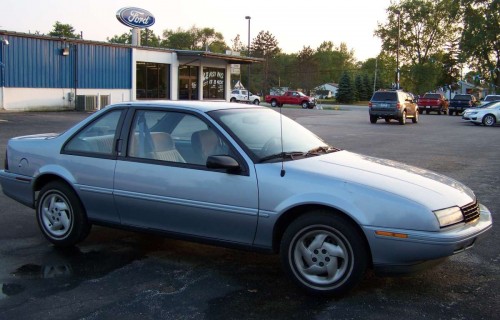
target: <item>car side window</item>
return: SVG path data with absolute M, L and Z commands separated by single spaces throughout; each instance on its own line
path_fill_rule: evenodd
M 131 132 L 129 137 L 128 156 L 138 158 L 150 159 L 171 162 L 201 165 L 205 165 L 207 157 L 214 154 L 227 154 L 229 149 L 226 144 L 215 131 L 209 128 L 205 122 L 195 116 L 185 113 L 166 111 L 156 111 L 145 110 L 137 112 L 134 118 Z
M 123 112 L 122 110 L 119 110 L 107 113 L 86 127 L 78 133 L 65 145 L 64 150 L 66 152 L 89 153 L 93 153 L 105 155 L 112 155 L 114 151 L 114 143 L 118 125 L 120 122 L 120 118 Z

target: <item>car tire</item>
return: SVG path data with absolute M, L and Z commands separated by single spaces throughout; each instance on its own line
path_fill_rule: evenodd
M 230 99 L 230 102 L 237 102 L 236 97 L 235 99 L 234 97 Z
M 370 121 L 373 125 L 374 124 L 376 123 L 378 119 L 377 116 L 374 116 L 370 115 Z
M 384 118 L 384 119 L 386 123 L 390 123 L 390 120 L 392 120 L 388 117 Z
M 309 107 L 309 103 L 304 101 L 304 102 L 301 103 L 301 105 L 303 109 L 307 109 Z
M 270 105 L 271 103 L 271 107 L 278 107 L 279 105 L 276 100 L 272 99 Z
M 418 112 L 419 114 L 423 114 L 423 109 L 419 109 Z
M 413 124 L 414 123 L 418 123 L 419 119 L 419 114 L 417 111 L 412 119 Z
M 351 222 L 344 217 L 335 213 L 322 210 L 318 210 L 299 217 L 288 226 L 281 240 L 280 249 L 281 260 L 285 271 L 295 282 L 298 286 L 313 294 L 342 295 L 354 287 L 363 277 L 368 265 L 368 253 L 363 236 Z
M 260 103 L 261 102 L 257 99 L 254 99 L 253 102 L 254 105 L 259 105 Z
M 58 247 L 70 247 L 85 239 L 90 232 L 91 226 L 87 218 L 84 207 L 75 192 L 66 184 L 60 181 L 57 181 L 46 184 L 40 191 L 37 201 L 36 210 L 37 222 L 45 238 Z
M 451 110 L 452 111 L 449 110 L 448 112 L 449 116 L 453 116 L 453 111 Z
M 401 125 L 405 125 L 406 123 L 406 110 L 405 110 L 399 119 L 399 124 Z
M 430 112 L 431 111 L 426 109 L 426 114 L 428 115 Z
M 488 114 L 484 116 L 482 122 L 485 126 L 494 126 L 496 122 L 496 119 L 494 115 L 492 114 Z

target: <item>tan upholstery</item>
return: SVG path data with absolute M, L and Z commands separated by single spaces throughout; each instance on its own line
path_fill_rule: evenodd
M 219 140 L 217 136 L 212 130 L 208 129 L 208 130 L 197 131 L 192 134 L 191 141 L 194 152 L 198 158 L 197 163 L 205 165 L 207 160 L 208 156 L 217 154 L 218 144 L 219 146 Z
M 169 133 L 163 132 L 150 132 L 150 137 L 152 144 L 153 150 L 142 157 L 144 157 L 150 159 L 155 159 L 164 161 L 179 162 L 185 163 L 186 162 L 181 155 L 175 148 L 175 145 Z M 129 156 L 137 157 L 141 157 L 139 153 L 140 147 L 139 148 L 140 141 L 139 134 L 135 133 L 137 134 L 132 135 L 131 138 L 129 152 Z

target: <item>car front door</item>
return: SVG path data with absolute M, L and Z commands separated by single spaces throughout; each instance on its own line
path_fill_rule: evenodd
M 200 116 L 174 111 L 137 110 L 130 125 L 131 131 L 126 139 L 128 145 L 122 157 L 118 159 L 115 174 L 114 194 L 116 205 L 123 225 L 167 232 L 176 234 L 243 244 L 252 244 L 257 224 L 258 200 L 256 173 L 249 170 L 247 165 L 242 165 L 245 169 L 238 173 L 228 173 L 223 170 L 208 169 L 206 165 L 206 157 L 210 155 L 230 155 L 237 159 L 240 163 L 244 162 L 219 132 Z

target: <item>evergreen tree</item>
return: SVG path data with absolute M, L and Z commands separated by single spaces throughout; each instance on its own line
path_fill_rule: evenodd
M 371 97 L 373 94 L 373 82 L 370 82 L 369 75 L 366 73 L 364 73 L 363 76 L 363 84 L 365 88 L 365 95 L 362 100 L 364 101 L 368 101 Z
M 354 100 L 354 95 L 355 93 L 353 89 L 354 89 L 351 83 L 351 79 L 350 75 L 346 72 L 344 72 L 341 77 L 339 84 L 339 87 L 337 91 L 336 98 L 338 102 L 343 103 L 352 103 Z

